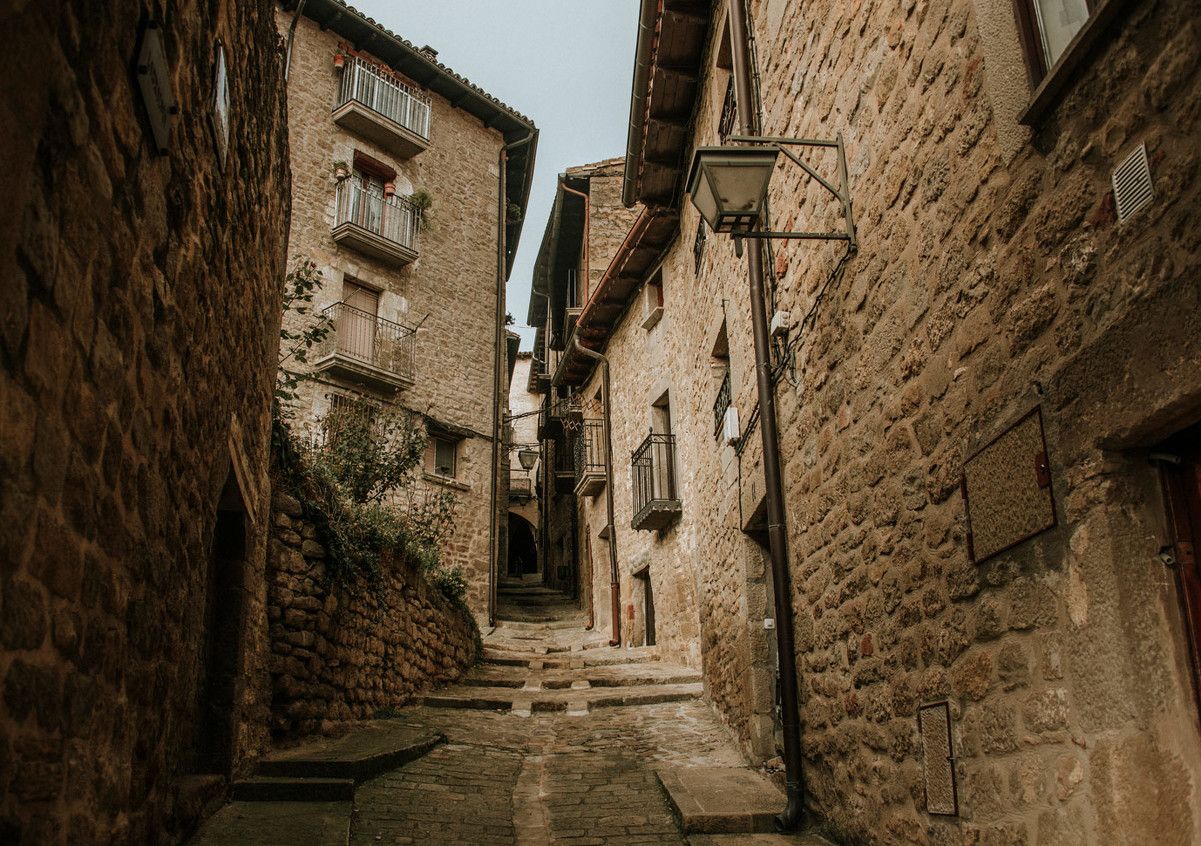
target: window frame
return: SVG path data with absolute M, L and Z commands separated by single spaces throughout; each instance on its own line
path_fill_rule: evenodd
M 440 433 L 431 433 L 430 438 L 431 447 L 430 456 L 430 474 L 445 479 L 457 479 L 459 439 Z M 451 452 L 450 473 L 442 473 L 439 465 L 438 454 L 440 444 L 448 446 Z
M 1132 0 L 1086 0 L 1089 10 L 1089 17 L 1052 66 L 1047 68 L 1042 48 L 1042 38 L 1032 0 L 1012 0 L 1016 23 L 1028 77 L 1033 90 L 1030 102 L 1018 118 L 1019 124 L 1035 127 L 1063 96 L 1070 83 L 1087 62 L 1093 51 L 1118 15 L 1132 6 Z

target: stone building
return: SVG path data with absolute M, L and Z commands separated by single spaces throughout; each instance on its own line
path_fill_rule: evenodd
M 527 351 L 515 353 L 510 379 L 508 399 L 508 504 L 507 508 L 508 550 L 505 573 L 515 576 L 541 572 L 540 551 L 541 522 L 540 518 L 541 486 L 537 483 L 540 473 L 537 432 L 542 397 L 532 376 L 533 354 Z M 523 452 L 530 467 L 523 466 Z
M 537 131 L 531 121 L 442 65 L 431 47 L 419 49 L 338 0 L 308 0 L 298 12 L 296 2 L 279 6 L 275 22 L 289 46 L 288 108 L 294 197 L 289 249 L 290 266 L 306 255 L 315 261 L 325 277 L 316 305 L 334 328 L 311 362 L 316 377 L 305 383 L 296 414 L 297 425 L 320 437 L 321 420 L 335 403 L 394 404 L 423 416 L 430 440 L 423 474 L 403 496 L 405 501 L 450 490 L 455 498 L 455 531 L 443 553 L 444 563 L 462 567 L 469 583 L 468 603 L 479 620 L 489 617 L 491 567 L 500 544 L 493 509 L 503 517 L 504 506 L 498 450 L 504 393 L 504 285 L 512 266 L 532 177 Z
M 586 403 L 584 395 L 553 379 L 566 350 L 575 320 L 628 232 L 634 216 L 621 202 L 622 159 L 618 158 L 571 168 L 560 175 L 557 191 L 535 265 L 528 322 L 537 328 L 530 377 L 531 389 L 542 393 L 542 409 L 537 430 L 544 460 L 541 470 L 543 542 L 546 584 L 583 596 L 596 616 L 608 619 L 606 610 L 597 610 L 587 586 L 594 578 L 609 584 L 608 554 L 603 540 L 598 542 L 582 520 L 585 497 L 595 497 L 591 479 L 581 487 L 577 474 L 577 457 L 583 464 L 603 462 L 599 424 L 594 411 L 595 395 Z M 603 521 L 594 527 L 599 532 L 608 524 Z
M 265 745 L 269 697 L 264 628 L 246 624 L 265 617 L 265 549 L 269 498 L 267 464 L 289 202 L 283 69 L 270 3 L 89 3 L 49 1 L 6 5 L 0 23 L 13 39 L 0 61 L 9 83 L 0 99 L 6 206 L 0 233 L 3 314 L 0 336 L 0 841 L 9 844 L 160 843 L 178 841 L 199 812 L 195 798 Z
M 1185 843 L 1201 841 L 1201 756 L 1197 687 L 1197 449 L 1201 402 L 1197 208 L 1201 123 L 1197 4 L 1185 1 L 1059 5 L 989 0 L 863 4 L 748 2 L 755 96 L 745 105 L 733 97 L 728 2 L 642 3 L 622 197 L 639 215 L 577 312 L 551 297 L 549 315 L 554 391 L 594 403 L 599 369 L 570 336 L 609 359 L 623 643 L 642 642 L 650 605 L 661 651 L 704 668 L 707 694 L 754 760 L 775 754 L 773 600 L 763 539 L 765 488 L 745 258 L 730 237 L 710 232 L 684 192 L 694 149 L 723 143 L 748 108 L 763 135 L 844 142 L 857 240 L 780 240 L 763 249 L 772 333 L 770 371 L 779 422 L 807 804 L 838 838 L 857 843 Z M 838 200 L 800 168 L 780 157 L 767 191 L 771 230 L 839 231 L 846 219 Z M 793 151 L 834 186 L 838 181 L 837 147 Z M 580 532 L 596 542 L 596 502 L 584 502 Z M 593 584 L 594 606 L 607 602 L 608 584 Z M 536 290 L 531 318 L 546 307 Z

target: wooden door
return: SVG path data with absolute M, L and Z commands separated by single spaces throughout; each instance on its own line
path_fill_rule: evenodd
M 378 312 L 379 294 L 375 291 L 354 283 L 346 281 L 343 290 L 343 303 L 346 307 L 340 310 L 337 329 L 338 347 L 339 352 L 370 364 L 374 359 L 376 317 Z
M 1196 551 L 1201 543 L 1201 426 L 1196 426 L 1166 444 L 1160 454 L 1162 473 L 1172 544 L 1170 553 L 1174 562 L 1180 599 L 1190 646 L 1190 660 L 1194 677 L 1194 693 L 1201 709 L 1201 565 Z

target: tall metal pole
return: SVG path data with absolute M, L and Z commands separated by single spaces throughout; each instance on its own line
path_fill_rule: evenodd
M 800 824 L 803 813 L 803 780 L 801 769 L 799 710 L 791 584 L 773 378 L 771 373 L 769 328 L 763 289 L 762 243 L 754 240 L 748 254 L 750 299 L 762 441 L 769 545 L 774 592 L 782 710 L 787 807 L 776 819 L 777 827 L 790 832 Z M 744 0 L 731 0 L 729 15 L 735 93 L 741 130 L 744 135 L 758 135 Z

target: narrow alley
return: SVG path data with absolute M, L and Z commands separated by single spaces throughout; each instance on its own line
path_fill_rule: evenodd
M 282 801 L 305 793 L 304 778 L 284 781 L 268 778 L 234 787 L 255 798 L 226 805 L 198 835 L 197 846 L 283 846 L 304 833 L 306 846 L 331 846 L 348 841 L 353 846 L 424 844 L 431 846 L 586 846 L 652 844 L 821 846 L 825 839 L 749 832 L 769 832 L 783 795 L 767 780 L 746 769 L 732 737 L 703 700 L 700 674 L 659 661 L 654 647 L 612 649 L 604 639 L 583 630 L 586 620 L 575 602 L 531 576 L 500 581 L 497 626 L 484 640 L 483 662 L 458 683 L 429 693 L 421 705 L 402 708 L 389 718 L 352 730 L 345 739 L 318 742 L 326 767 L 339 756 L 382 757 L 406 744 L 420 750 L 417 758 L 354 786 L 353 801 L 331 801 L 319 791 L 335 789 L 323 776 L 312 776 L 308 802 Z M 737 792 L 738 811 L 729 816 L 730 802 L 694 793 L 679 785 L 679 767 L 698 772 L 712 768 L 737 776 L 735 781 L 714 782 Z M 688 805 L 676 810 L 663 781 Z M 294 763 L 304 749 L 288 751 L 283 757 Z M 278 771 L 278 763 L 268 759 L 264 769 Z
M 0 214 L 0 846 L 1201 846 L 1201 1 L 1191 0 L 18 0 L 0 4 L 0 170 L 6 203 Z

